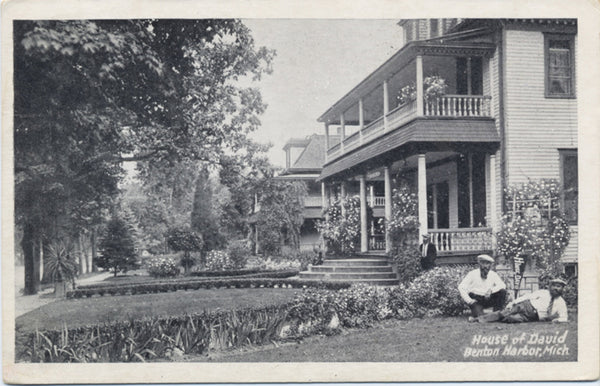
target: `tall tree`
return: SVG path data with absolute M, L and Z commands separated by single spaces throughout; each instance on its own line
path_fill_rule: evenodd
M 23 230 L 22 244 L 25 264 L 26 293 L 36 293 L 38 285 L 36 250 L 47 233 L 55 232 L 53 224 L 62 217 L 73 233 L 100 220 L 118 192 L 117 183 L 123 176 L 122 161 L 146 161 L 138 164 L 142 174 L 176 162 L 190 160 L 218 165 L 223 154 L 240 152 L 248 143 L 246 134 L 260 125 L 258 118 L 265 108 L 258 91 L 251 87 L 242 87 L 238 81 L 245 76 L 257 80 L 268 70 L 274 53 L 264 48 L 256 49 L 249 31 L 239 20 L 131 20 L 15 21 L 14 26 L 14 115 L 16 210 L 18 224 Z
M 225 240 L 220 228 L 218 219 L 215 213 L 212 186 L 209 170 L 203 169 L 197 177 L 191 221 L 192 228 L 201 235 L 204 242 L 203 251 L 208 251 L 218 249 L 224 246 Z

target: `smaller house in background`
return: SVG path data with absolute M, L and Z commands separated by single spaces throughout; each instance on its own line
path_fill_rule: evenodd
M 323 201 L 324 198 L 321 183 L 316 181 L 320 174 L 324 163 L 327 146 L 325 135 L 320 135 L 314 134 L 308 137 L 299 139 L 295 138 L 288 140 L 283 149 L 286 153 L 286 165 L 284 171 L 276 178 L 281 180 L 302 181 L 306 184 L 308 194 L 305 199 L 304 209 L 303 213 L 304 221 L 301 228 L 300 243 L 300 249 L 305 250 L 312 250 L 319 247 L 322 241 L 316 226 L 316 221 L 322 217 Z

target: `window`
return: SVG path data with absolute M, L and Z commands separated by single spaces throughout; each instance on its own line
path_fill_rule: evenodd
M 574 86 L 575 86 L 574 77 L 575 73 L 574 52 L 574 37 L 571 35 L 545 35 L 546 80 L 546 97 L 574 97 L 575 93 Z
M 561 150 L 560 153 L 561 177 L 562 191 L 562 207 L 567 220 L 571 223 L 577 223 L 578 217 L 578 171 L 577 150 Z
M 439 26 L 438 19 L 431 19 L 430 22 L 430 38 L 434 38 L 440 35 L 439 32 Z

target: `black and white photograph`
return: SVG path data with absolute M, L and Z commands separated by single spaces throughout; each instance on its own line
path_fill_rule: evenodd
M 457 9 L 416 8 L 384 1 L 363 13 L 329 1 L 320 14 L 295 2 L 224 2 L 225 9 L 212 2 L 150 1 L 148 10 L 134 9 L 142 3 L 80 2 L 64 12 L 31 0 L 2 3 L 2 215 L 3 375 L 5 383 L 305 382 L 587 380 L 598 379 L 598 112 L 598 45 L 600 10 L 581 0 L 559 13 L 561 1 L 548 2 L 548 9 L 494 12 L 509 1 L 490 2 L 490 11 L 475 11 L 457 0 Z

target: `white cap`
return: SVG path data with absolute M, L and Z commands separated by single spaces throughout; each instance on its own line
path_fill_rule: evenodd
M 478 261 L 484 261 L 494 263 L 495 261 L 492 257 L 486 254 L 480 254 L 482 255 L 478 255 L 477 258 Z

